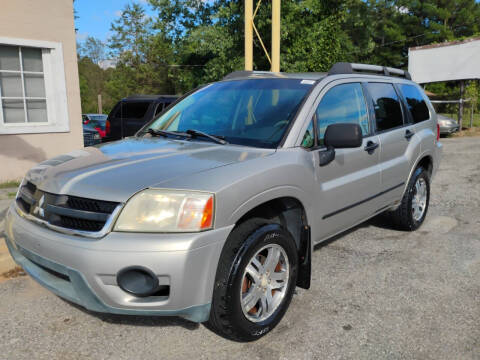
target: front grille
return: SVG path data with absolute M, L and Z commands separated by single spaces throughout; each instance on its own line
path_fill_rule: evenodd
M 118 204 L 117 202 L 100 201 L 91 199 L 69 196 L 67 202 L 67 204 L 70 208 L 80 210 L 96 212 L 104 213 L 108 213 L 108 214 L 112 213 Z
M 94 145 L 94 135 L 91 133 L 87 133 L 87 132 L 83 134 L 84 138 L 84 145 L 85 147 Z
M 20 189 L 16 202 L 22 211 L 48 223 L 62 228 L 76 230 L 91 232 L 97 232 L 103 229 L 108 219 L 118 205 L 116 202 L 105 201 L 66 195 L 59 195 L 41 191 L 32 183 L 27 181 Z
M 86 147 L 96 145 L 100 143 L 101 141 L 101 139 L 96 139 L 95 136 L 96 134 L 92 132 L 84 132 L 83 136 L 84 138 L 84 147 Z

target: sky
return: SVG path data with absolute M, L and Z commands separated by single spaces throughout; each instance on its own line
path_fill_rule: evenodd
M 107 40 L 110 34 L 110 25 L 120 14 L 125 5 L 132 2 L 132 0 L 76 0 L 74 5 L 78 18 L 75 22 L 76 28 L 78 29 L 77 36 L 77 41 L 82 42 L 86 39 L 87 36 L 93 36 L 103 41 Z M 143 4 L 149 15 L 150 10 L 147 4 L 147 0 L 137 0 L 138 3 Z

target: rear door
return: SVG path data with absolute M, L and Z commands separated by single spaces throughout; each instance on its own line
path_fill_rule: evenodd
M 381 198 L 382 202 L 386 206 L 401 198 L 406 183 L 410 173 L 412 159 L 416 159 L 419 154 L 418 138 L 415 135 L 414 125 L 409 122 L 409 118 L 405 109 L 402 103 L 401 98 L 394 85 L 388 82 L 368 82 L 367 87 L 375 118 L 375 132 L 379 136 L 381 148 L 380 155 L 380 161 L 382 170 L 381 175 L 381 189 L 382 193 Z
M 304 137 L 303 146 L 311 149 L 311 154 L 315 167 L 315 207 L 316 219 L 320 232 L 314 241 L 318 241 L 333 235 L 361 221 L 378 210 L 378 201 L 376 197 L 381 181 L 379 162 L 379 138 L 373 133 L 362 82 L 339 82 L 330 83 L 322 92 L 316 103 L 316 110 L 311 124 Z M 336 123 L 356 123 L 360 125 L 364 137 L 362 147 L 350 149 L 336 149 L 336 155 L 334 160 L 326 166 L 319 167 L 319 152 L 325 150 L 323 139 L 327 126 Z M 311 133 L 317 133 L 315 144 L 312 139 Z
M 122 138 L 122 127 L 121 110 L 123 101 L 119 101 L 111 111 L 107 119 L 109 126 L 109 130 L 106 137 L 105 141 L 117 140 Z

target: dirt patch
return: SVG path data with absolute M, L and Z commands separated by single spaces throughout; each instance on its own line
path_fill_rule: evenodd
M 458 132 L 451 135 L 453 137 L 463 137 L 468 136 L 466 137 L 473 136 L 480 136 L 480 128 L 478 127 L 474 127 L 466 129 L 465 128 L 461 131 Z
M 1 274 L 0 275 L 0 282 L 10 279 L 19 277 L 24 276 L 26 276 L 26 273 L 21 267 L 17 266 L 15 268 Z

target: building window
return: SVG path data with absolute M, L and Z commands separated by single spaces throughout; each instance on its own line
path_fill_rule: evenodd
M 3 124 L 44 123 L 48 123 L 45 84 L 43 68 L 42 49 L 16 46 L 0 45 L 0 105 L 2 114 Z
M 69 132 L 69 120 L 65 70 L 63 59 L 62 43 L 34 40 L 0 37 L 0 134 L 14 134 L 64 132 Z

